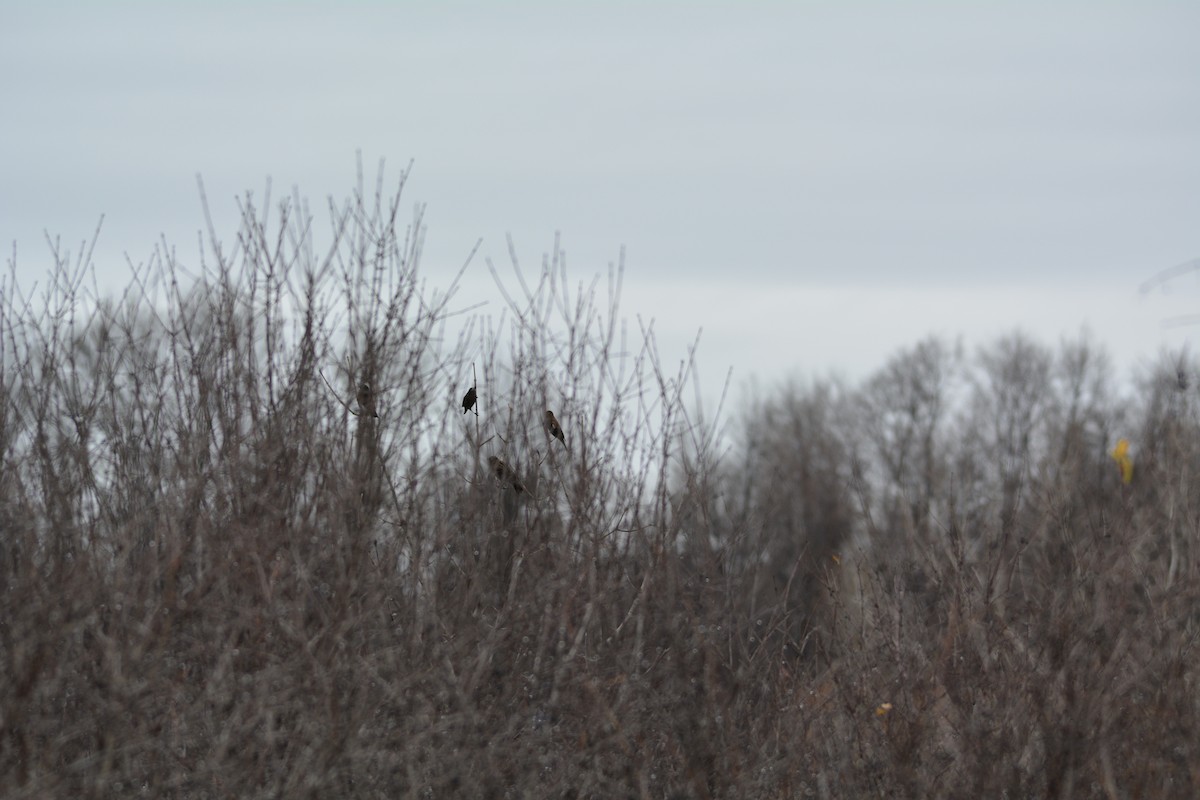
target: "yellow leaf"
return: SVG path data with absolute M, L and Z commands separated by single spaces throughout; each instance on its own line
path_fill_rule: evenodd
M 1133 472 L 1133 462 L 1128 453 L 1129 443 L 1127 439 L 1121 437 L 1116 444 L 1110 455 L 1117 464 L 1121 474 L 1122 482 L 1127 485 L 1131 483 Z
M 875 712 L 876 716 L 882 717 L 888 714 L 892 710 L 893 706 L 890 702 L 885 702 L 876 708 Z

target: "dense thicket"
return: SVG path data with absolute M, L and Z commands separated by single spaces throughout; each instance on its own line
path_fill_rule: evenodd
M 266 213 L 247 198 L 236 240 L 223 248 L 214 232 L 195 264 L 162 249 L 113 301 L 87 290 L 87 260 L 55 251 L 56 268 L 30 296 L 10 277 L 0 303 L 0 793 L 7 797 L 780 797 L 1197 796 L 1200 792 L 1197 541 L 1200 423 L 1194 364 L 1168 359 L 1122 391 L 1101 348 L 1084 338 L 1051 349 L 1016 333 L 971 353 L 934 338 L 902 350 L 861 385 L 825 381 L 772 388 L 721 429 L 689 412 L 691 369 L 660 362 L 651 326 L 629 326 L 619 313 L 620 267 L 602 284 L 571 286 L 557 245 L 536 274 L 491 270 L 504 313 L 492 317 L 455 306 L 455 285 L 432 291 L 418 277 L 423 223 L 399 221 L 400 195 L 359 190 L 332 213 L 332 241 L 318 250 L 307 210 L 293 199 Z M 1128 485 L 1108 452 L 1127 437 L 1135 468 Z M 548 407 L 563 425 L 565 444 L 543 428 Z M 475 384 L 479 405 L 464 414 L 461 397 Z M 370 409 L 355 398 L 367 383 Z

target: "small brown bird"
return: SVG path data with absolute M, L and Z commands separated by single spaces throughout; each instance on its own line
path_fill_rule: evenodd
M 462 400 L 463 412 L 465 414 L 475 406 L 477 396 L 475 387 L 472 387 L 467 391 Z
M 545 420 L 546 426 L 550 434 L 565 445 L 565 436 L 554 414 L 550 409 L 545 412 Z
M 511 484 L 515 491 L 519 493 L 525 491 L 525 487 L 510 467 L 498 457 L 493 455 L 488 458 L 488 464 L 494 475 L 501 480 Z
M 368 413 L 372 417 L 378 417 L 375 408 L 375 399 L 370 384 L 364 381 L 359 384 L 357 392 L 357 401 L 364 413 Z

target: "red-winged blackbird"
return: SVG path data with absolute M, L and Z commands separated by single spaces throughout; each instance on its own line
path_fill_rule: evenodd
M 373 417 L 378 417 L 375 408 L 375 399 L 370 384 L 365 381 L 359 384 L 357 392 L 357 401 L 359 405 L 365 413 L 369 413 Z
M 565 445 L 565 436 L 554 414 L 550 409 L 545 412 L 545 421 L 547 428 L 552 436 L 557 439 Z
M 491 470 L 496 477 L 501 480 L 511 484 L 516 492 L 521 492 L 525 491 L 525 487 L 510 467 L 498 457 L 493 455 L 488 458 L 488 463 Z
M 462 400 L 463 412 L 464 414 L 474 407 L 477 398 L 476 389 L 473 387 L 467 391 Z

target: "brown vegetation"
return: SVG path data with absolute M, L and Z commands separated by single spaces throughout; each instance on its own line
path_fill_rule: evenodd
M 235 246 L 223 249 L 213 232 L 196 281 L 169 251 L 142 267 L 118 302 L 87 297 L 85 263 L 56 253 L 57 267 L 35 298 L 9 281 L 0 304 L 0 793 L 7 797 L 1188 797 L 1200 795 L 1200 669 L 1194 648 L 1200 618 L 1197 471 L 1200 467 L 1198 396 L 1166 361 L 1123 398 L 1101 351 L 1086 339 L 1052 350 L 1014 334 L 970 356 L 936 339 L 905 349 L 862 385 L 790 385 L 751 403 L 725 450 L 720 430 L 687 410 L 690 366 L 668 373 L 646 325 L 632 342 L 618 313 L 621 269 L 611 271 L 608 292 L 569 289 L 557 246 L 532 285 L 516 265 L 503 317 L 454 315 L 454 288 L 431 293 L 418 280 L 422 220 L 402 229 L 399 196 L 359 191 L 334 216 L 332 246 L 319 252 L 300 203 L 282 203 L 274 224 L 247 200 Z M 1119 436 L 1130 439 L 1135 474 L 1127 486 L 1108 454 Z

